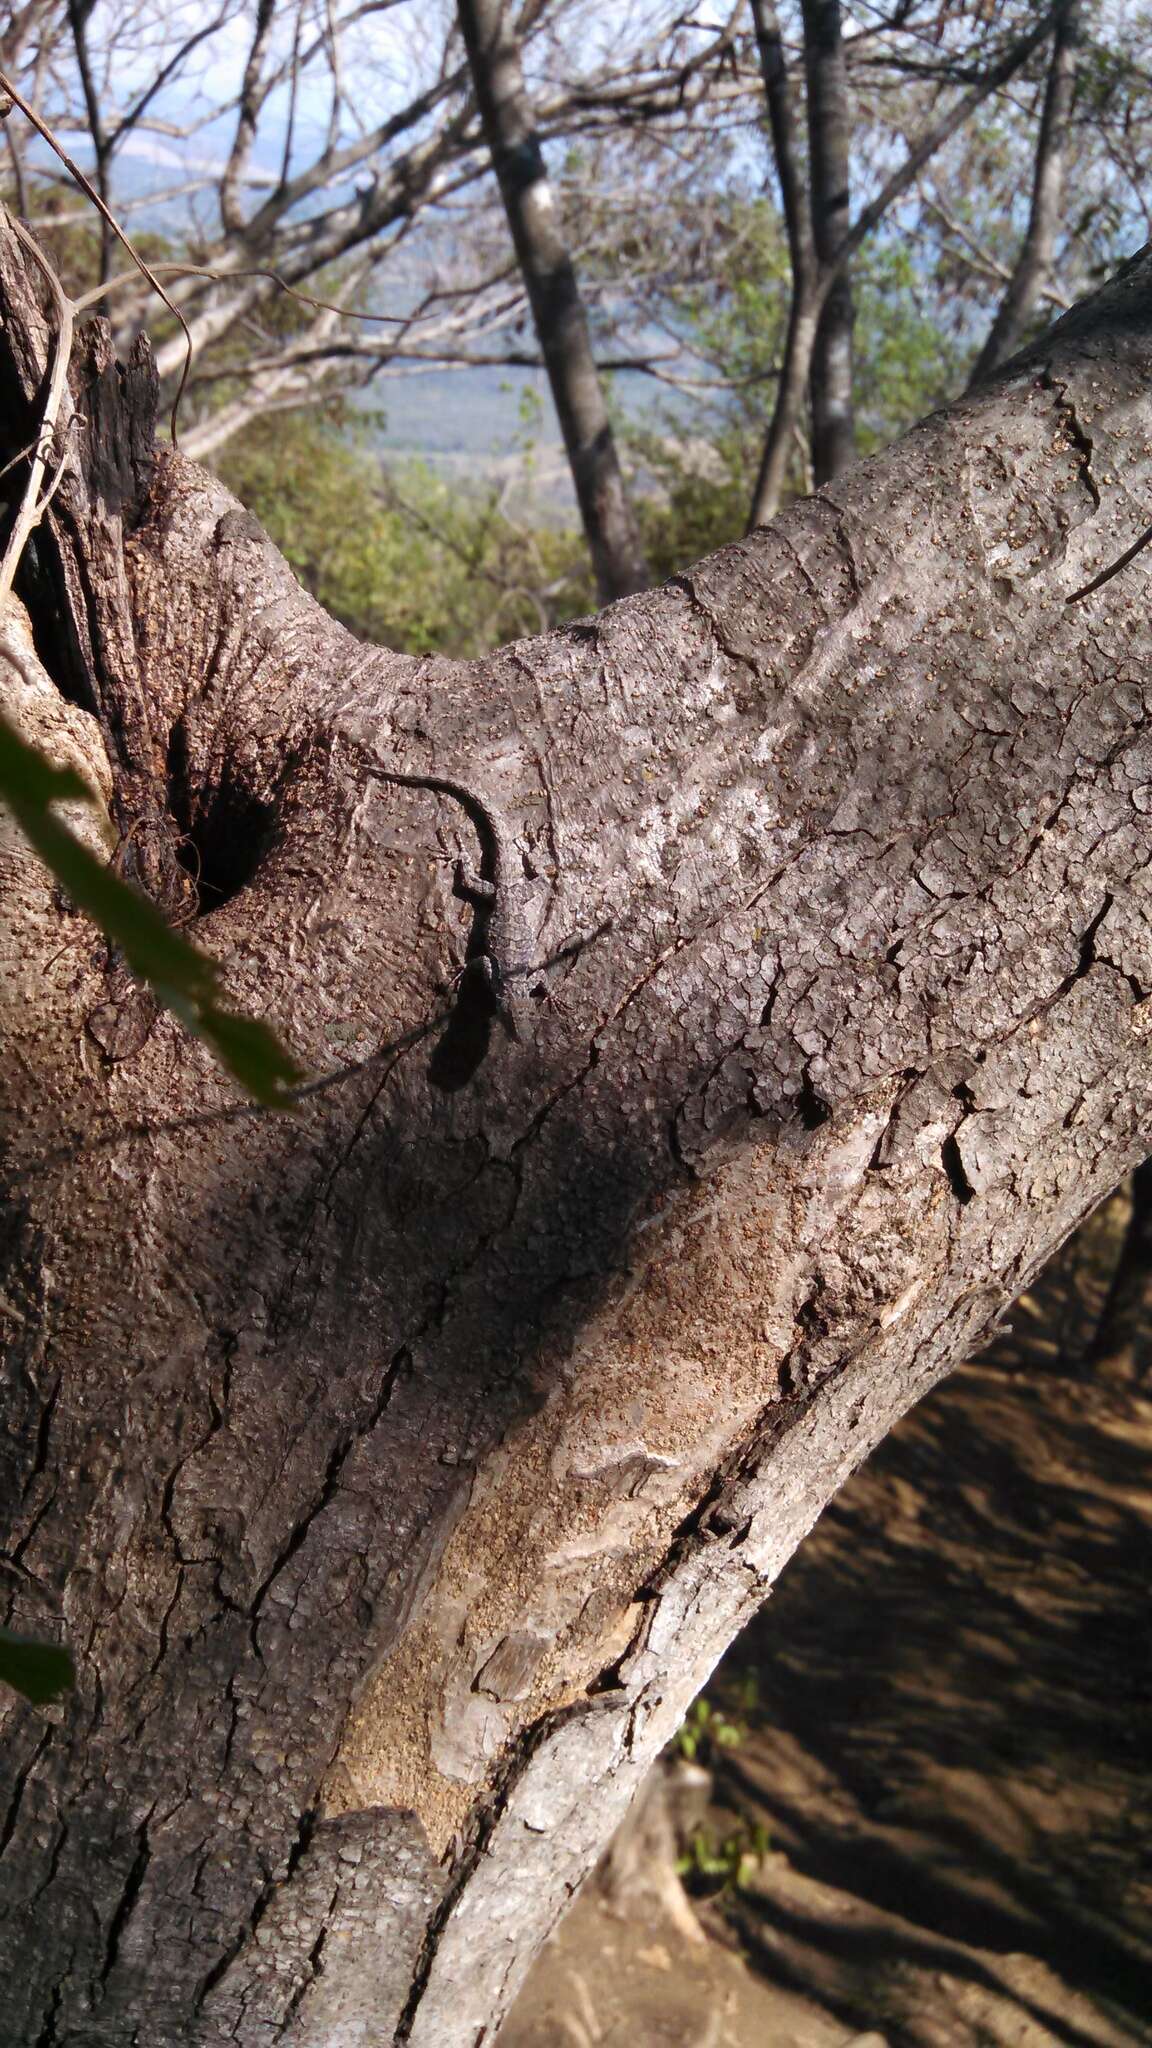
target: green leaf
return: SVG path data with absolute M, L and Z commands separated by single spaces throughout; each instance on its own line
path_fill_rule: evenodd
M 21 740 L 5 721 L 0 720 L 0 786 L 6 798 L 14 804 L 17 798 L 30 805 L 43 808 L 54 799 L 89 797 L 91 793 L 75 771 L 59 768 Z
M 168 925 L 154 905 L 95 857 L 50 810 L 51 803 L 67 798 L 91 798 L 91 791 L 74 771 L 56 768 L 0 719 L 0 799 L 8 806 L 30 844 L 76 904 L 91 917 L 122 952 L 131 971 L 151 985 L 158 998 L 211 1047 L 221 1063 L 255 1099 L 269 1106 L 283 1106 L 302 1075 L 267 1025 L 223 1008 L 218 967 Z
M 273 1106 L 283 1102 L 286 1093 L 303 1079 L 301 1071 L 284 1051 L 270 1027 L 261 1020 L 239 1013 L 222 1010 L 213 1004 L 204 1010 L 198 1029 L 213 1046 L 222 1063 L 254 1098 Z
M 65 1648 L 36 1639 L 18 1636 L 6 1630 L 0 1630 L 0 1678 L 36 1706 L 49 1701 L 74 1684 L 75 1674 L 71 1655 Z

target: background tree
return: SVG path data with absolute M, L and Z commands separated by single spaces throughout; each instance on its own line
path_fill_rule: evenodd
M 850 156 L 852 124 L 839 0 L 803 0 L 811 201 L 811 259 L 821 268 L 836 267 L 836 275 L 825 300 L 814 336 L 810 381 L 813 473 L 817 485 L 832 481 L 856 456 L 853 393 L 853 299 L 849 265 L 835 266 L 838 249 L 850 230 Z M 765 31 L 757 20 L 757 34 L 763 51 Z
M 129 0 L 99 14 L 55 6 L 23 10 L 10 28 L 5 71 L 31 107 L 56 127 L 88 126 L 88 160 L 123 218 L 146 210 L 175 224 L 173 255 L 199 268 L 169 276 L 170 295 L 186 316 L 196 354 L 186 402 L 185 445 L 198 458 L 217 450 L 250 419 L 364 384 L 388 365 L 450 359 L 464 341 L 509 328 L 524 309 L 523 287 L 493 222 L 488 167 L 454 10 L 404 2 L 383 10 L 359 0 L 316 23 L 305 4 L 223 8 L 186 34 L 166 32 Z M 650 34 L 636 24 L 606 52 L 581 30 L 590 11 L 585 0 L 547 0 L 522 11 L 524 63 L 547 66 L 548 88 L 535 96 L 534 121 L 540 142 L 619 127 L 637 113 L 685 133 L 702 98 L 711 96 L 726 33 L 695 31 L 677 16 Z M 9 131 L 9 162 L 18 205 L 55 172 Z M 129 275 L 113 304 L 118 337 L 127 344 L 146 318 L 147 296 Z M 134 147 L 155 156 L 180 157 L 178 177 L 142 192 L 128 174 Z M 205 95 L 201 77 L 233 72 L 228 57 L 241 24 L 249 35 L 242 72 L 225 102 Z M 175 333 L 157 351 L 161 379 L 171 385 L 182 369 L 184 339 Z M 286 309 L 274 276 L 302 294 Z M 37 218 L 50 225 L 54 210 L 36 207 Z
M 988 96 L 1006 85 L 1020 70 L 1045 36 L 1049 18 L 1029 9 L 1020 28 L 991 59 L 982 51 L 976 80 L 933 111 L 907 143 L 901 161 L 880 182 L 855 219 L 848 223 L 847 81 L 837 6 L 805 6 L 804 15 L 808 94 L 809 182 L 806 217 L 789 71 L 777 10 L 765 0 L 752 0 L 771 136 L 792 263 L 789 325 L 776 398 L 752 502 L 751 526 L 772 518 L 780 504 L 805 391 L 811 380 L 818 341 L 817 406 L 821 420 L 822 468 L 841 467 L 850 454 L 850 422 L 844 409 L 850 385 L 851 301 L 846 277 L 850 260 L 937 153 L 971 119 Z M 970 77 L 971 44 L 957 59 L 935 68 L 936 84 Z M 913 26 L 913 10 L 899 6 L 891 23 L 901 35 Z
M 459 0 L 460 19 L 478 104 L 567 451 L 575 491 L 594 568 L 601 604 L 643 589 L 648 581 L 639 533 L 628 498 L 593 353 L 587 316 L 545 169 L 523 73 L 520 49 L 509 0 Z
M 921 325 L 954 345 L 957 364 L 977 350 L 1028 237 L 1026 196 L 1038 140 L 1065 133 L 1078 209 L 1074 233 L 1059 231 L 1047 303 L 1064 303 L 1115 262 L 1137 232 L 1148 131 L 1148 10 L 1126 9 L 1120 42 L 1102 6 L 1084 8 L 1060 47 L 1080 50 L 1075 120 L 1042 120 L 1047 76 L 1067 78 L 1036 10 L 1019 6 L 818 10 L 782 9 L 726 10 L 711 27 L 675 8 L 620 15 L 608 41 L 591 0 L 549 0 L 524 11 L 515 30 L 565 247 L 580 270 L 597 366 L 676 388 L 673 441 L 714 441 L 721 407 L 725 445 L 743 443 L 750 400 L 777 386 L 773 489 L 803 485 L 815 471 L 805 413 L 812 369 L 798 328 L 815 335 L 802 239 L 811 236 L 809 170 L 844 195 L 844 95 L 852 116 L 847 168 L 866 230 L 850 257 L 858 287 L 891 295 L 887 339 L 876 322 L 856 370 L 857 439 L 867 449 L 880 424 L 871 395 L 878 338 L 893 368 L 892 335 Z M 542 360 L 494 194 L 453 10 L 351 7 L 315 28 L 295 5 L 235 10 L 168 27 L 123 1 L 72 18 L 60 4 L 20 9 L 8 28 L 6 67 L 33 106 L 68 130 L 130 224 L 147 219 L 146 255 L 214 266 L 218 276 L 167 276 L 197 342 L 182 431 L 188 453 L 223 460 L 230 441 L 261 414 L 325 406 L 370 384 L 403 405 L 404 377 L 431 367 L 524 368 Z M 104 260 L 82 208 L 62 194 L 51 160 L 18 120 L 4 125 L 8 186 L 15 203 L 43 227 L 75 290 Z M 763 61 L 772 53 L 782 203 L 748 241 L 741 274 L 731 232 L 762 200 L 754 140 L 765 115 Z M 839 170 L 829 154 L 831 130 L 803 89 L 817 23 L 838 14 Z M 759 351 L 723 361 L 714 345 L 724 320 L 735 333 L 740 295 L 759 300 Z M 133 274 L 107 303 L 124 348 L 146 318 L 144 287 Z M 161 326 L 160 370 L 169 397 L 185 363 L 184 337 Z M 882 433 L 913 418 L 925 399 L 914 372 L 903 411 L 881 406 Z M 78 47 L 100 100 L 101 143 L 92 142 Z M 286 299 L 265 271 L 288 278 L 305 298 Z M 547 573 L 533 595 L 554 616 Z M 1045 172 L 1045 219 L 1052 220 L 1054 179 Z M 790 247 L 791 295 L 778 259 Z M 908 183 L 908 137 L 919 167 Z M 631 431 L 634 408 L 612 422 Z
M 1005 293 L 973 372 L 973 382 L 990 373 L 1020 345 L 1054 272 L 1055 242 L 1060 223 L 1064 174 L 1078 65 L 1081 9 L 1078 0 L 1065 0 L 1054 9 L 1051 61 L 1037 138 L 1029 222 Z

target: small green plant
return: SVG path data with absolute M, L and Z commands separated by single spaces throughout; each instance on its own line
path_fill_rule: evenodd
M 706 1695 L 701 1695 L 693 1704 L 673 1739 L 677 1754 L 686 1761 L 708 1766 L 716 1750 L 737 1748 L 746 1739 L 747 1728 L 744 1722 L 730 1717 L 723 1708 L 712 1703 Z
M 762 1823 L 743 1821 L 728 1834 L 717 1839 L 705 1828 L 698 1829 L 691 1838 L 688 1847 L 677 1861 L 677 1872 L 690 1888 L 714 1896 L 746 1887 L 763 1862 L 770 1848 L 770 1836 Z

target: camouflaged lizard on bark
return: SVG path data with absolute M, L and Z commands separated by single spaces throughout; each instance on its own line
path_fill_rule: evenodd
M 476 911 L 463 974 L 482 989 L 488 1003 L 511 1039 L 520 1040 L 525 1019 L 525 979 L 535 970 L 538 920 L 532 908 L 536 884 L 525 875 L 510 826 L 501 811 L 475 787 L 448 775 L 409 773 L 374 767 L 372 773 L 381 780 L 447 795 L 461 805 L 477 830 L 481 845 L 481 869 L 477 871 L 461 858 L 456 865 L 455 889 Z

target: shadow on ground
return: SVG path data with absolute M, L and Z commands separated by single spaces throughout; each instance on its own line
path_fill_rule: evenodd
M 773 2048 L 841 2048 L 850 2041 L 901 2048 L 1127 2048 L 1152 2042 L 1152 1671 L 1148 1609 L 1152 1567 L 1152 1382 L 1102 1381 L 1088 1355 L 1125 1218 L 1119 1197 L 1080 1232 L 1012 1313 L 1010 1328 L 912 1413 L 833 1504 L 709 1689 L 747 1729 L 738 1747 L 721 1753 L 710 1825 L 717 1843 L 762 1823 L 772 1850 L 703 1910 L 711 1941 L 697 1946 L 675 1929 L 619 1919 L 590 1887 L 540 1961 L 501 2037 L 500 2047 Z

